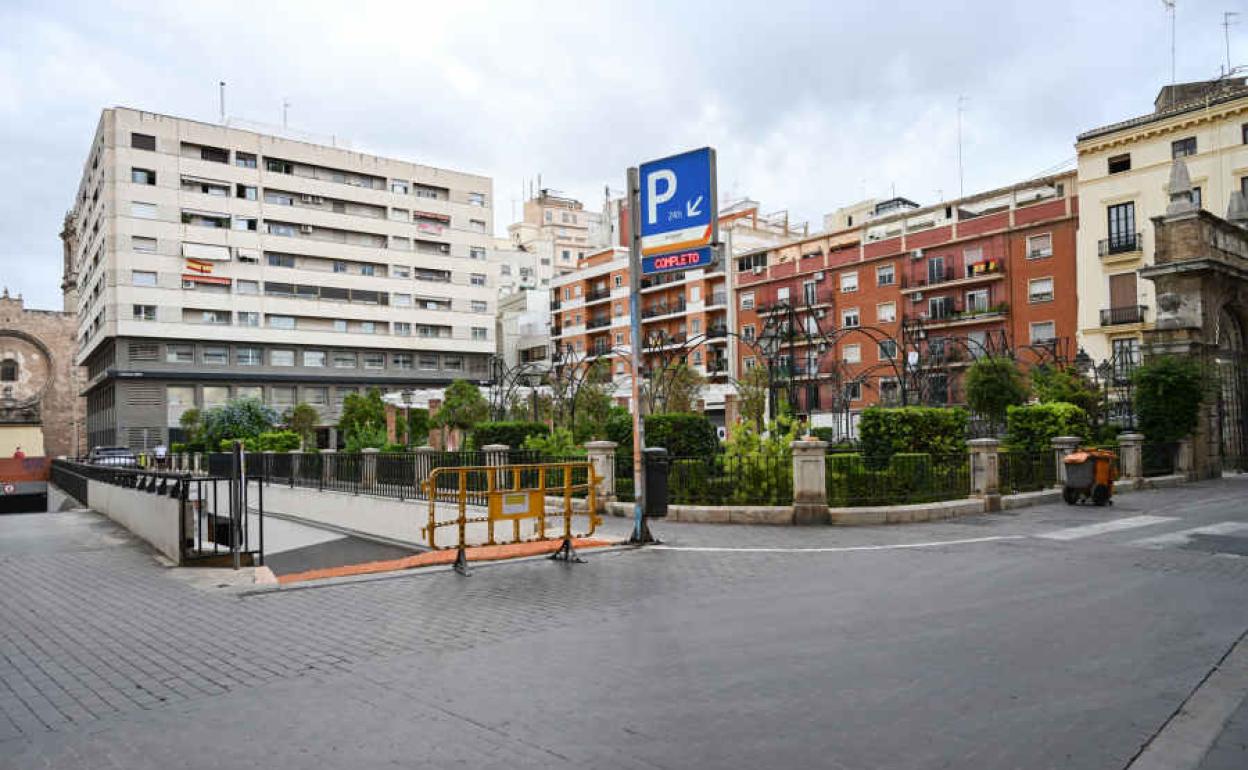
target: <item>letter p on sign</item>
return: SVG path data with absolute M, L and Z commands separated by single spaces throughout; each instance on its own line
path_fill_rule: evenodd
M 677 185 L 675 173 L 669 169 L 658 169 L 648 175 L 646 180 L 648 209 L 647 214 L 649 224 L 657 224 L 657 209 L 659 205 L 672 199 L 675 194 Z M 661 193 L 657 192 L 661 181 L 666 185 Z

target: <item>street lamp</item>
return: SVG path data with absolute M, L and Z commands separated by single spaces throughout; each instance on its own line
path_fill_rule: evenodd
M 410 410 L 415 404 L 415 391 L 409 388 L 401 391 L 399 395 L 404 409 L 404 426 L 405 448 L 410 451 L 411 445 L 411 429 Z

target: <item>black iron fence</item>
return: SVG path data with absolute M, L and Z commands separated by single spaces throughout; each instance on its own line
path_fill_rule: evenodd
M 789 456 L 765 457 L 714 455 L 710 456 L 668 456 L 668 499 L 671 504 L 703 505 L 791 505 L 793 500 L 793 483 L 792 460 Z M 628 472 L 631 478 L 631 466 Z
M 885 457 L 866 456 L 855 453 L 838 453 L 826 455 L 825 480 L 829 505 L 833 507 L 887 505 L 932 502 L 964 498 L 970 495 L 970 467 L 968 454 L 935 455 L 924 453 L 900 453 Z
M 1017 450 L 1006 450 L 998 453 L 999 488 L 1002 494 L 1013 494 L 1036 491 L 1054 487 L 1057 475 L 1055 453 L 1051 451 L 1032 452 Z
M 1148 477 L 1171 475 L 1176 472 L 1179 443 L 1175 442 L 1158 442 L 1154 443 L 1144 443 L 1141 448 L 1141 471 L 1143 476 Z

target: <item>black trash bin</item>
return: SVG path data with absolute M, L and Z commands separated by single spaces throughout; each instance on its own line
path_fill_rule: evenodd
M 644 516 L 650 518 L 661 518 L 666 517 L 668 510 L 668 474 L 669 466 L 666 449 L 661 447 L 654 447 L 644 449 L 645 473 L 645 505 Z

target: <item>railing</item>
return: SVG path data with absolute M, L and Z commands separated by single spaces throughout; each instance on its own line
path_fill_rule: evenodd
M 1126 253 L 1136 252 L 1142 250 L 1142 235 L 1137 233 L 1115 235 L 1098 241 L 1098 256 L 1103 257 Z
M 1114 307 L 1100 310 L 1100 326 L 1106 326 L 1136 323 L 1142 323 L 1147 307 L 1142 305 L 1132 305 L 1134 306 Z
M 1014 494 L 1041 490 L 1056 486 L 1056 465 L 1053 452 L 1031 452 L 1016 450 L 1006 450 L 998 453 L 999 488 L 1002 494 Z
M 706 337 L 710 339 L 722 338 L 727 336 L 728 330 L 726 325 L 718 325 L 707 328 Z
M 702 505 L 791 505 L 793 500 L 792 458 L 786 456 L 774 457 L 732 457 L 725 455 L 708 456 L 669 456 L 668 497 L 671 504 Z
M 643 309 L 642 314 L 642 318 L 651 318 L 676 313 L 684 312 L 687 306 L 683 300 L 672 304 L 659 303 Z
M 894 454 L 890 457 L 872 457 L 854 453 L 835 453 L 826 456 L 825 480 L 829 507 L 872 506 L 933 502 L 966 498 L 970 493 L 970 464 L 968 454 L 936 455 L 921 453 Z
M 587 321 L 586 326 L 587 329 L 594 329 L 604 327 L 610 325 L 611 321 L 611 316 L 603 316 L 591 318 Z
M 715 306 L 727 304 L 727 292 L 713 292 L 711 295 L 707 303 L 708 306 Z
M 608 287 L 607 289 L 595 290 L 588 292 L 585 298 L 586 302 L 591 302 L 611 297 L 611 291 Z
M 1144 443 L 1141 448 L 1141 471 L 1144 477 L 1171 475 L 1176 472 L 1179 443 L 1175 442 Z

